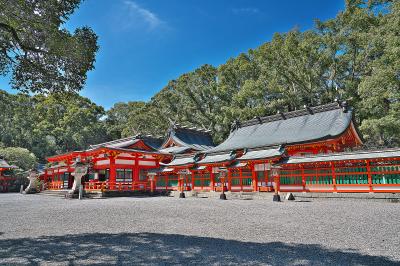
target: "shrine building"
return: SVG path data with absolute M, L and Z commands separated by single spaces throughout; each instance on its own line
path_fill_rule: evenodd
M 120 190 L 167 191 L 171 190 L 196 191 L 266 192 L 275 190 L 289 192 L 400 192 L 400 149 L 369 151 L 362 150 L 363 141 L 354 121 L 354 110 L 344 102 L 333 103 L 264 117 L 256 117 L 248 121 L 233 123 L 230 133 L 226 140 L 218 145 L 214 145 L 210 131 L 202 129 L 184 127 L 177 124 L 171 125 L 164 140 L 148 136 L 136 136 L 91 146 L 88 150 L 72 152 L 47 158 L 52 165 L 46 171 L 46 178 L 49 189 L 59 189 L 72 187 L 73 162 L 78 157 L 91 165 L 89 173 L 84 181 L 84 186 L 87 191 L 104 190 L 116 191 Z

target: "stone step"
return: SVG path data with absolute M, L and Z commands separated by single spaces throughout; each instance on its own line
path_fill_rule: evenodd
M 66 190 L 44 190 L 37 194 L 38 195 L 47 196 L 60 197 L 65 198 L 65 195 L 69 192 Z

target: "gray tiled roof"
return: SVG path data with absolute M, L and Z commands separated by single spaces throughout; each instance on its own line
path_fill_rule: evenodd
M 0 168 L 6 168 L 10 166 L 5 160 L 1 159 L 0 160 Z
M 391 150 L 369 151 L 362 151 L 347 153 L 339 153 L 319 155 L 314 156 L 300 157 L 291 157 L 282 163 L 284 164 L 294 164 L 303 163 L 326 162 L 334 161 L 359 160 L 371 159 L 388 158 L 392 158 L 390 157 L 400 158 L 400 149 L 389 149 Z
M 175 140 L 184 144 L 184 146 L 188 146 L 191 147 L 196 150 L 201 150 L 210 149 L 210 148 L 215 146 L 212 139 L 210 132 L 202 131 L 195 129 L 179 127 L 178 127 L 173 130 L 172 135 Z
M 173 124 L 169 130 L 167 139 L 172 138 L 179 146 L 184 147 L 198 151 L 206 150 L 214 147 L 214 145 L 210 131 L 202 129 L 184 127 L 177 124 Z M 183 153 L 188 150 L 181 149 L 183 150 L 177 149 L 171 149 L 170 153 L 176 154 Z
M 17 167 L 8 164 L 4 159 L 0 159 L 0 168 L 7 168 L 12 169 L 10 168 L 15 168 Z
M 167 153 L 176 154 L 182 153 L 191 149 L 190 147 L 182 146 L 184 147 L 178 146 L 174 146 L 170 147 L 158 150 L 161 152 Z
M 219 145 L 206 152 L 213 152 L 230 151 L 238 149 L 263 147 L 284 144 L 289 144 L 315 141 L 330 138 L 340 135 L 347 129 L 352 121 L 352 108 L 343 111 L 341 106 L 336 103 L 320 106 L 297 111 L 254 119 L 240 124 L 234 129 L 226 140 Z
M 193 164 L 194 163 L 194 159 L 193 156 L 189 156 L 187 157 L 175 158 L 169 163 L 165 165 L 168 167 L 173 166 L 177 166 Z
M 217 163 L 225 162 L 229 161 L 234 160 L 236 156 L 235 154 L 228 153 L 224 153 L 222 154 L 212 154 L 210 155 L 206 154 L 206 156 L 201 160 L 196 163 L 198 164 Z
M 100 147 L 115 148 L 126 148 L 136 143 L 141 140 L 143 140 L 145 144 L 149 146 L 154 149 L 158 149 L 161 145 L 162 144 L 162 140 L 158 138 L 147 136 L 135 135 L 137 136 L 133 136 L 119 139 L 108 142 L 100 143 L 101 144 L 90 145 L 90 149 L 95 149 Z
M 244 155 L 237 159 L 238 160 L 252 160 L 263 159 L 280 156 L 284 154 L 284 151 L 285 150 L 278 147 L 276 148 L 270 148 L 258 150 L 254 150 L 246 152 Z

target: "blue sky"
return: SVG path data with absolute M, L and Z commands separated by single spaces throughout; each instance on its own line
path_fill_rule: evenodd
M 66 27 L 71 30 L 84 25 L 91 26 L 99 36 L 100 49 L 97 55 L 95 69 L 89 73 L 87 84 L 80 94 L 109 109 L 117 102 L 125 101 L 148 100 L 171 80 L 204 64 L 220 65 L 228 59 L 270 40 L 275 32 L 286 32 L 295 27 L 305 30 L 312 27 L 314 19 L 326 20 L 333 17 L 344 8 L 344 0 L 281 0 L 277 1 L 255 0 L 137 0 L 86 0 L 72 16 Z M 14 93 L 9 87 L 7 78 L 0 77 L 0 88 Z

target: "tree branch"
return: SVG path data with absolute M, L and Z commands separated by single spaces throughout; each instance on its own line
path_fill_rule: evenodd
M 0 28 L 2 28 L 8 31 L 12 35 L 14 39 L 24 51 L 42 52 L 46 52 L 44 50 L 38 49 L 34 47 L 29 46 L 23 43 L 23 42 L 19 37 L 17 32 L 14 28 L 7 24 L 0 22 Z

